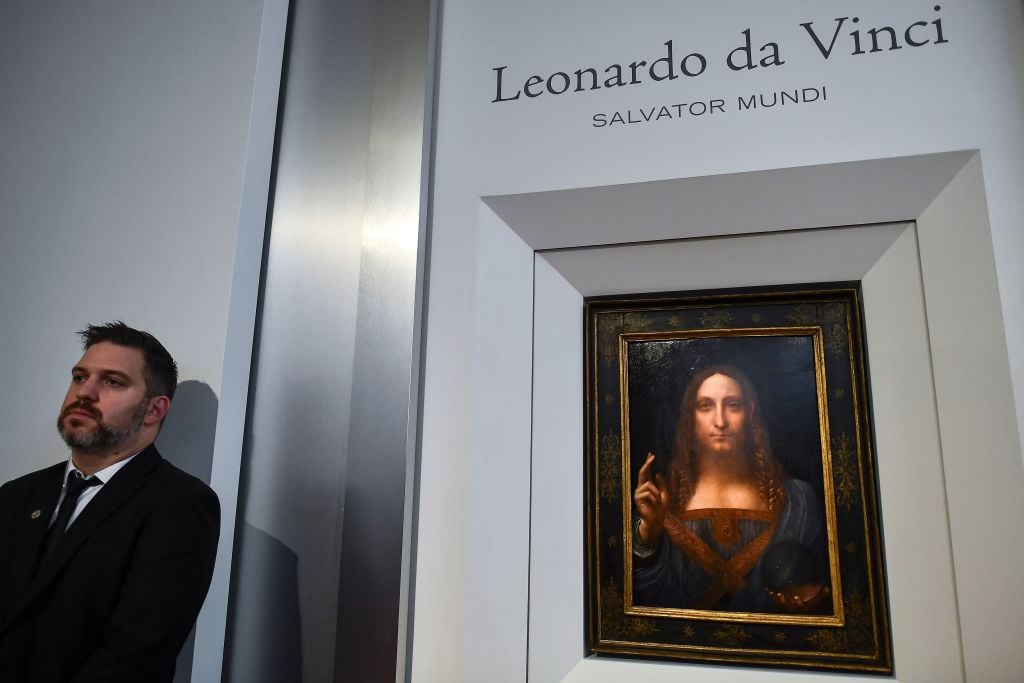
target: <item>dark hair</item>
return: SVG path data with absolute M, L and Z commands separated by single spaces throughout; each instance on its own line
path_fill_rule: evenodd
M 775 510 L 784 499 L 781 468 L 772 453 L 768 433 L 760 414 L 757 395 L 751 383 L 744 373 L 734 366 L 726 365 L 712 365 L 698 372 L 691 380 L 686 389 L 682 400 L 670 467 L 669 484 L 675 506 L 679 512 L 684 511 L 693 493 L 698 448 L 696 441 L 695 417 L 697 392 L 704 381 L 716 374 L 721 374 L 735 380 L 741 387 L 749 411 L 749 421 L 743 437 L 744 451 L 751 459 L 751 465 L 756 477 L 761 496 L 769 510 Z
M 78 333 L 86 350 L 99 342 L 108 342 L 121 346 L 140 350 L 144 357 L 143 375 L 145 380 L 147 397 L 162 396 L 173 398 L 177 383 L 177 365 L 165 347 L 150 333 L 132 328 L 121 321 L 115 321 L 100 325 L 89 325 Z

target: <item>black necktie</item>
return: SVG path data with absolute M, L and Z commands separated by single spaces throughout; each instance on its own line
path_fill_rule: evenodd
M 94 477 L 87 480 L 79 470 L 72 469 L 67 476 L 65 494 L 55 520 L 48 530 L 40 560 L 40 566 L 51 555 L 63 537 L 67 526 L 81 493 L 90 486 L 103 484 L 103 482 Z

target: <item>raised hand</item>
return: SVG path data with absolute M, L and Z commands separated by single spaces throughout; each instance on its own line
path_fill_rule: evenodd
M 633 499 L 637 510 L 641 517 L 639 528 L 640 540 L 647 545 L 653 545 L 660 537 L 663 530 L 664 521 L 669 508 L 669 491 L 663 476 L 659 474 L 651 476 L 652 466 L 656 456 L 649 452 L 647 458 L 638 475 L 638 484 L 634 492 Z

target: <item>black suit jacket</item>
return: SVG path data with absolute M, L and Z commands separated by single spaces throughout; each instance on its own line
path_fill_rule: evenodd
M 0 681 L 51 683 L 63 682 L 172 681 L 175 660 L 193 624 L 207 592 L 212 575 L 219 530 L 219 503 L 207 485 L 166 462 L 152 445 L 140 453 L 103 486 L 71 526 L 55 552 L 32 574 L 60 492 L 66 461 L 0 486 Z

